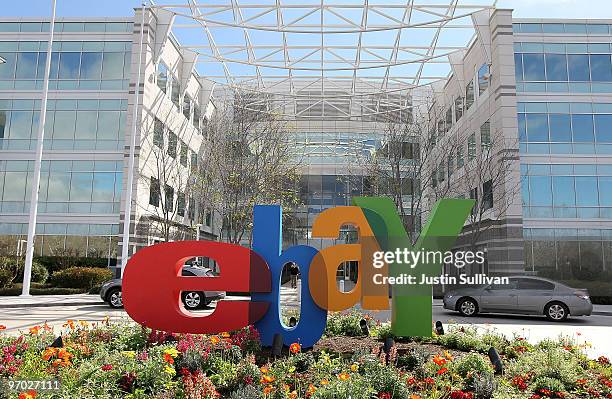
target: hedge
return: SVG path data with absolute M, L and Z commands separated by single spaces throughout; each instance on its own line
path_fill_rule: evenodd
M 49 281 L 53 285 L 58 287 L 73 288 L 88 290 L 109 280 L 113 277 L 112 271 L 109 269 L 94 268 L 78 267 L 73 267 L 53 273 Z
M 7 270 L 1 269 L 0 270 L 0 289 L 7 287 L 11 282 L 12 278 L 13 277 L 11 272 Z
M 18 283 L 22 282 L 24 269 L 24 260 L 20 258 L 19 260 L 14 257 L 0 257 L 0 270 L 4 270 L 9 272 L 11 279 L 16 269 L 16 275 L 13 282 Z M 49 273 L 45 267 L 36 261 L 33 261 L 32 266 L 31 282 L 45 283 L 49 275 Z M 0 278 L 0 287 L 2 287 L 2 278 Z
M 85 293 L 83 289 L 68 288 L 52 287 L 31 287 L 30 292 L 31 295 L 67 295 L 80 294 Z M 16 284 L 9 288 L 0 289 L 0 296 L 16 296 L 22 294 L 22 289 L 21 284 Z
M 51 273 L 73 267 L 82 267 L 105 268 L 109 266 L 107 258 L 85 257 L 59 256 L 39 256 L 34 259 L 41 264 Z M 116 265 L 116 259 L 111 259 L 111 266 Z

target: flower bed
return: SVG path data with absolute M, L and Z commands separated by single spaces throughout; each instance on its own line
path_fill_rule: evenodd
M 518 337 L 511 339 L 493 333 L 477 334 L 475 330 L 455 327 L 445 334 L 425 339 L 400 339 L 385 352 L 382 340 L 391 337 L 390 326 L 368 320 L 369 335 L 363 336 L 354 325 L 363 316 L 353 313 L 334 314 L 325 336 L 312 350 L 306 351 L 297 342 L 284 349 L 283 357 L 275 358 L 268 349 L 260 348 L 258 332 L 252 327 L 230 333 L 215 335 L 178 335 L 149 330 L 129 324 L 113 324 L 107 320 L 95 323 L 69 321 L 64 325 L 63 340 L 51 346 L 56 337 L 47 325 L 38 326 L 17 337 L 0 335 L 0 398 L 163 398 L 208 399 L 217 398 L 250 399 L 265 398 L 394 399 L 581 398 L 612 398 L 612 368 L 607 358 L 588 360 L 580 348 L 568 339 L 549 340 L 533 345 Z M 46 391 L 9 391 L 9 380 L 59 380 L 62 389 Z M 486 352 L 494 346 L 503 358 L 504 372 L 496 375 Z

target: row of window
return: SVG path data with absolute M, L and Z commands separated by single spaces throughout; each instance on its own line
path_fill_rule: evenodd
M 522 42 L 514 42 L 514 51 L 517 53 L 547 53 L 570 54 L 601 54 L 612 53 L 612 45 L 609 43 L 544 43 Z
M 153 144 L 163 151 L 165 147 L 166 154 L 175 159 L 179 156 L 179 162 L 182 166 L 187 167 L 190 161 L 191 170 L 196 170 L 198 165 L 198 155 L 195 151 L 191 150 L 187 144 L 182 140 L 172 131 L 166 128 L 162 121 L 157 118 L 154 119 L 153 138 Z
M 586 175 L 593 176 L 591 175 L 606 176 L 604 175 L 612 176 L 612 164 L 534 164 L 521 164 L 521 175 L 543 175 L 547 176 L 554 175 Z
M 60 256 L 69 250 L 72 255 L 77 256 L 97 258 L 107 258 L 107 266 L 114 266 L 117 264 L 118 236 L 88 236 L 76 234 L 74 235 L 37 235 L 34 244 L 34 252 L 36 256 Z M 0 235 L 0 245 L 14 249 L 18 240 L 25 240 L 25 232 L 20 235 Z M 4 225 L 0 223 L 0 230 Z M 26 229 L 28 225 L 23 225 Z
M 119 234 L 119 224 L 92 224 L 60 223 L 36 223 L 36 235 L 70 235 L 93 236 L 107 236 Z M 0 235 L 18 235 L 27 234 L 28 225 L 23 223 L 0 223 Z
M 52 48 L 52 52 L 126 52 L 130 53 L 132 48 L 132 41 L 53 41 Z M 14 53 L 23 52 L 41 52 L 46 53 L 48 46 L 48 41 L 0 41 L 0 52 Z
M 591 24 L 569 23 L 515 23 L 513 26 L 513 33 L 551 33 L 582 34 L 605 35 L 612 34 L 612 25 L 606 24 Z
M 65 161 L 45 161 L 42 166 L 39 196 L 39 212 L 44 213 L 99 213 L 108 214 L 118 212 L 121 193 L 122 177 L 122 172 L 115 162 Z M 31 191 L 30 182 L 33 177 L 32 166 L 32 161 L 4 161 L 0 173 L 0 193 L 2 213 L 23 213 L 28 211 Z M 99 171 L 104 168 L 110 171 Z
M 199 211 L 198 215 L 196 215 L 196 200 L 191 196 L 187 197 L 185 193 L 175 190 L 171 185 L 164 184 L 163 190 L 159 179 L 150 176 L 149 191 L 149 204 L 157 208 L 162 207 L 163 212 L 170 216 L 175 214 L 182 217 L 186 217 L 193 222 L 197 221 L 201 224 L 210 227 L 212 222 L 212 214 L 210 210 L 201 205 Z
M 131 60 L 131 53 L 122 51 L 112 52 L 89 51 L 87 52 L 72 51 L 68 52 L 52 52 L 49 89 L 84 89 L 88 90 L 101 89 L 115 90 L 123 88 L 128 80 Z M 5 59 L 6 63 L 0 64 L 0 89 L 33 89 L 40 85 L 44 78 L 46 52 L 23 52 L 13 53 L 1 52 L 0 56 Z
M 581 207 L 612 207 L 612 176 L 523 176 L 521 181 L 522 185 L 522 199 L 523 205 L 528 206 Z
M 67 150 L 71 149 L 86 150 L 119 150 L 123 146 L 124 134 L 124 129 L 126 125 L 126 111 L 48 110 L 45 126 L 45 148 Z M 34 149 L 36 145 L 36 140 L 40 111 L 24 110 L 14 110 L 10 111 L 0 110 L 0 149 L 23 150 Z
M 519 137 L 520 142 L 532 142 L 590 143 L 595 142 L 608 143 L 612 143 L 612 114 L 555 114 L 533 113 L 518 113 Z
M 133 23 L 129 22 L 95 22 L 56 22 L 54 28 L 54 32 L 106 32 L 110 33 L 133 32 Z M 50 26 L 49 22 L 0 22 L 0 32 L 49 32 Z
M 612 82 L 612 59 L 610 54 L 573 54 L 531 53 L 516 53 L 514 57 L 515 59 L 515 74 L 517 82 L 529 81 L 574 82 Z
M 177 76 L 175 76 L 163 62 L 160 62 L 157 67 L 157 74 L 156 78 L 157 84 L 161 91 L 166 95 L 168 95 L 172 102 L 180 112 L 182 112 L 186 119 L 192 123 L 196 129 L 202 133 L 206 123 L 206 119 L 203 116 L 201 110 L 196 101 L 189 97 L 186 93 L 181 100 L 181 90 L 180 83 Z

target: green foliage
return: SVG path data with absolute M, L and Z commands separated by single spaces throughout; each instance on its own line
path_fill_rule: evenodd
M 35 257 L 35 261 L 42 265 L 51 273 L 73 267 L 85 267 L 104 268 L 108 267 L 108 258 L 87 257 L 71 256 L 43 256 Z
M 261 391 L 252 385 L 246 385 L 231 393 L 230 395 L 230 399 L 263 399 L 263 395 Z
M 86 291 L 85 290 L 76 288 L 63 288 L 59 287 L 37 286 L 33 284 L 30 290 L 30 295 L 67 295 L 80 294 Z M 9 288 L 0 289 L 0 296 L 11 296 L 20 295 L 22 291 L 22 284 L 15 284 Z
M 430 355 L 430 353 L 423 348 L 419 347 L 410 349 L 406 354 L 399 355 L 397 362 L 397 367 L 406 369 L 411 371 L 423 367 L 428 360 Z
M 10 271 L 2 269 L 0 269 L 0 289 L 4 288 L 9 286 L 12 280 L 13 275 Z
M 353 337 L 359 336 L 363 336 L 363 334 L 360 325 L 360 321 L 365 317 L 362 313 L 355 311 L 351 311 L 349 312 L 337 312 L 331 313 L 328 317 L 325 333 L 326 336 L 337 336 L 341 335 Z M 370 318 L 365 318 L 370 329 L 372 326 L 372 322 Z
M 454 362 L 454 366 L 457 373 L 464 378 L 468 378 L 468 374 L 479 374 L 492 373 L 493 369 L 488 359 L 486 359 L 482 356 L 476 353 L 469 353 L 458 360 Z
M 12 281 L 15 283 L 21 283 L 23 279 L 24 267 L 24 258 L 8 257 L 0 257 L 0 270 L 8 271 L 10 273 Z M 31 281 L 38 283 L 45 283 L 49 275 L 48 271 L 44 266 L 34 260 L 32 263 L 32 268 Z M 0 288 L 7 287 L 8 283 L 3 286 L 0 280 Z
M 383 341 L 388 338 L 395 338 L 395 336 L 392 331 L 391 323 L 381 323 L 381 324 L 374 326 L 373 330 L 371 331 L 371 335 L 377 338 L 382 341 Z
M 584 371 L 581 365 L 579 358 L 573 354 L 559 347 L 549 347 L 544 350 L 535 350 L 531 352 L 526 352 L 508 364 L 506 371 L 507 375 L 511 376 L 532 374 L 535 380 L 541 377 L 554 379 L 559 381 L 566 389 L 574 386 L 577 379 L 583 377 Z
M 466 390 L 474 393 L 475 399 L 488 399 L 492 398 L 497 386 L 493 373 L 487 372 L 483 372 L 485 373 L 476 374 L 466 380 Z
M 75 267 L 55 272 L 52 275 L 50 281 L 53 285 L 60 287 L 73 288 L 79 288 L 87 290 L 108 280 L 112 279 L 112 273 L 110 269 L 90 268 L 81 268 Z
M 564 384 L 559 380 L 555 378 L 540 376 L 535 379 L 533 384 L 536 392 L 543 389 L 548 390 L 554 392 L 564 392 L 565 388 Z

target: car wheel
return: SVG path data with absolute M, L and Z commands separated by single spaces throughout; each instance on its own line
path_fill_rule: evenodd
M 554 302 L 547 305 L 545 309 L 545 314 L 548 319 L 552 321 L 558 322 L 563 321 L 567 318 L 569 314 L 569 310 L 565 304 L 558 302 Z
M 117 288 L 113 288 L 108 292 L 106 297 L 108 303 L 111 308 L 115 308 L 115 309 L 124 307 L 123 306 L 122 296 L 122 292 L 121 289 Z
M 182 294 L 182 301 L 186 308 L 190 310 L 197 309 L 205 302 L 204 298 L 201 292 L 190 291 Z
M 477 315 L 479 310 L 478 305 L 474 299 L 470 298 L 465 298 L 460 301 L 457 307 L 457 309 L 463 316 L 470 317 Z

